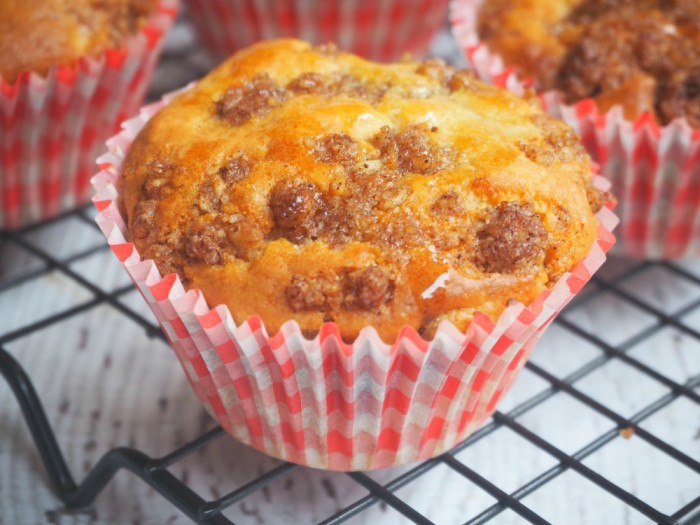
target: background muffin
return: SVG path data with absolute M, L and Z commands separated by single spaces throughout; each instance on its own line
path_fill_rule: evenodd
M 635 257 L 671 259 L 700 256 L 700 171 L 697 160 L 700 149 L 700 91 L 698 85 L 700 68 L 700 4 L 695 0 L 645 0 L 636 2 L 624 0 L 453 0 L 451 17 L 455 35 L 464 47 L 468 60 L 481 79 L 488 80 L 500 79 L 514 69 L 522 76 L 533 78 L 547 112 L 564 120 L 579 133 L 587 150 L 599 165 L 601 174 L 612 182 L 612 191 L 618 199 L 617 211 L 621 219 L 619 247 L 626 253 Z M 511 87 L 522 92 L 522 83 L 512 74 L 508 82 Z
M 125 0 L 63 2 L 30 0 L 22 2 L 12 0 L 0 3 L 0 204 L 0 228 L 14 228 L 51 217 L 87 201 L 89 197 L 89 179 L 93 169 L 95 156 L 102 150 L 104 140 L 114 132 L 120 122 L 138 108 L 142 101 L 165 34 L 175 14 L 175 1 Z
M 659 123 L 666 124 L 678 117 L 686 117 L 692 126 L 700 126 L 700 2 L 681 0 L 620 0 L 557 1 L 489 0 L 484 3 L 478 22 L 478 35 L 491 49 L 503 56 L 508 64 L 513 64 L 519 74 L 534 77 L 539 89 L 559 89 L 570 104 L 586 98 L 595 98 L 601 111 L 606 111 L 615 105 L 621 105 L 626 118 L 633 119 L 646 112 L 653 114 Z
M 300 38 L 315 44 L 335 43 L 342 49 L 373 59 L 386 61 L 397 59 L 406 52 L 420 57 L 425 54 L 432 38 L 444 22 L 449 0 L 255 0 L 188 0 L 188 10 L 202 41 L 218 59 L 224 59 L 237 50 L 264 39 L 287 37 Z
M 96 55 L 108 48 L 120 47 L 125 39 L 134 34 L 146 24 L 147 18 L 156 10 L 157 0 L 76 0 L 69 2 L 61 0 L 9 0 L 0 4 L 0 73 L 6 82 L 13 83 L 21 71 L 31 71 L 45 75 L 50 67 L 60 64 L 70 64 L 83 55 Z
M 163 109 L 134 141 L 122 173 L 123 200 L 132 240 L 141 254 L 155 260 L 164 273 L 177 272 L 185 284 L 202 290 L 210 302 L 227 304 L 238 324 L 258 313 L 272 333 L 294 318 L 306 332 L 315 333 L 324 321 L 336 321 L 345 337 L 353 340 L 364 326 L 373 325 L 387 342 L 393 340 L 405 324 L 432 336 L 440 320 L 449 319 L 464 331 L 477 310 L 496 319 L 511 299 L 528 303 L 587 255 L 596 235 L 595 213 L 604 201 L 591 184 L 589 160 L 571 130 L 512 95 L 497 91 L 438 61 L 381 66 L 327 47 L 315 48 L 296 40 L 263 43 L 237 55 Z M 449 274 L 451 287 L 425 291 Z

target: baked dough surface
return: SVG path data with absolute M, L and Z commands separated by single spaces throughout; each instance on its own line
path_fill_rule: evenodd
M 464 331 L 476 310 L 496 318 L 512 298 L 528 303 L 587 254 L 595 238 L 597 222 L 592 211 L 602 205 L 602 196 L 591 187 L 590 162 L 572 131 L 521 98 L 475 81 L 469 74 L 435 61 L 381 65 L 339 52 L 332 46 L 313 47 L 298 40 L 264 41 L 235 55 L 153 117 L 131 145 L 120 180 L 121 207 L 127 216 L 131 239 L 143 257 L 155 259 L 162 273 L 177 272 L 188 287 L 201 288 L 210 306 L 227 303 L 236 323 L 258 313 L 272 334 L 286 321 L 294 318 L 308 335 L 315 334 L 325 320 L 337 322 L 345 339 L 352 340 L 364 326 L 372 325 L 387 343 L 407 324 L 430 338 L 441 319 L 448 319 Z

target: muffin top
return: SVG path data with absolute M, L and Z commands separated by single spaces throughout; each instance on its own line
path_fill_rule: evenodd
M 572 130 L 521 98 L 474 80 L 471 75 L 436 60 L 382 65 L 337 51 L 333 46 L 313 47 L 297 40 L 266 41 L 236 54 L 154 116 L 135 139 L 122 166 L 119 203 L 127 219 L 130 236 L 142 257 L 154 259 L 162 273 L 177 272 L 187 287 L 201 288 L 210 305 L 228 304 L 236 323 L 258 313 L 272 334 L 288 319 L 296 320 L 307 335 L 315 334 L 324 321 L 336 321 L 345 339 L 352 340 L 364 326 L 373 325 L 385 341 L 392 341 L 405 324 L 430 337 L 441 320 L 448 319 L 464 331 L 476 310 L 496 318 L 512 299 L 528 303 L 587 254 L 597 234 L 594 214 L 605 198 L 591 186 L 590 163 Z
M 606 111 L 614 105 L 621 105 L 626 118 L 632 119 L 646 112 L 654 115 L 659 123 L 666 124 L 676 117 L 686 117 L 692 126 L 700 127 L 700 0 L 484 0 L 478 23 L 479 36 L 492 50 L 500 54 L 522 74 L 534 77 L 541 89 L 560 89 L 569 104 L 590 97 L 596 98 L 601 111 Z
M 111 47 L 119 47 L 127 36 L 133 34 L 142 26 L 157 4 L 157 0 L 1 0 L 0 5 L 0 77 L 9 82 L 14 82 L 21 71 L 28 70 L 45 75 L 50 67 L 57 64 L 67 64 L 84 55 L 93 55 Z

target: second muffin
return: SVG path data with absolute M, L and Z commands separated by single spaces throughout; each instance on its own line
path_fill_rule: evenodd
M 521 0 L 487 0 L 482 6 L 478 23 L 479 36 L 490 48 L 516 67 L 519 73 L 534 76 L 541 90 L 559 89 L 564 95 L 566 102 L 571 104 L 587 98 L 595 98 L 602 113 L 619 104 L 626 118 L 633 119 L 644 113 L 651 113 L 661 125 L 667 124 L 675 118 L 685 117 L 690 125 L 700 128 L 700 2 L 693 0 L 543 0 L 536 2 Z
M 91 191 L 89 181 L 94 169 L 94 157 L 105 151 L 104 141 L 117 130 L 120 122 L 137 111 L 142 103 L 167 34 L 177 14 L 178 0 L 76 0 L 71 2 L 58 0 L 3 0 L 0 4 L 0 230 L 18 228 L 49 219 L 89 202 Z

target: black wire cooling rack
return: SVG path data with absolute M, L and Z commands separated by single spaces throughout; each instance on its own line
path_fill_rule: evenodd
M 547 489 L 551 482 L 574 471 L 649 523 L 687 525 L 700 524 L 700 480 L 693 486 L 677 486 L 678 491 L 690 492 L 681 507 L 670 513 L 618 483 L 608 470 L 592 467 L 586 459 L 632 434 L 647 445 L 700 476 L 700 441 L 690 451 L 649 430 L 645 422 L 679 400 L 700 408 L 700 369 L 685 371 L 688 379 L 682 382 L 635 355 L 634 349 L 670 329 L 696 344 L 700 344 L 700 295 L 671 312 L 635 291 L 635 278 L 655 270 L 700 290 L 700 273 L 687 265 L 628 261 L 620 274 L 600 273 L 551 328 L 565 332 L 570 340 L 596 348 L 595 357 L 561 375 L 531 361 L 525 368 L 546 386 L 505 412 L 497 411 L 489 422 L 454 450 L 405 470 L 388 481 L 360 472 L 341 474 L 350 483 L 361 486 L 363 495 L 317 522 L 324 525 L 347 523 L 362 512 L 376 506 L 395 509 L 405 523 L 429 524 L 433 522 L 402 496 L 401 488 L 419 481 L 435 468 L 447 468 L 492 497 L 496 501 L 475 516 L 464 516 L 464 525 L 487 524 L 507 513 L 519 516 L 519 522 L 543 525 L 551 522 L 531 506 L 529 496 Z M 235 514 L 229 517 L 234 506 L 270 489 L 277 480 L 305 467 L 279 463 L 222 496 L 207 499 L 191 488 L 183 477 L 173 473 L 173 467 L 219 440 L 229 439 L 219 427 L 201 433 L 196 439 L 157 458 L 134 447 L 111 448 L 78 483 L 73 476 L 29 376 L 7 349 L 10 344 L 47 327 L 60 324 L 95 308 L 107 306 L 141 326 L 151 338 L 164 338 L 152 319 L 128 307 L 121 299 L 134 289 L 128 284 L 108 292 L 75 269 L 75 264 L 109 248 L 103 243 L 65 257 L 30 241 L 34 232 L 65 220 L 79 221 L 83 228 L 96 228 L 90 207 L 77 210 L 53 221 L 14 232 L 0 232 L 0 254 L 20 249 L 42 264 L 0 277 L 0 294 L 11 294 L 23 284 L 58 272 L 88 293 L 88 299 L 8 332 L 0 331 L 0 372 L 12 389 L 54 492 L 67 508 L 85 508 L 94 502 L 120 470 L 129 471 L 156 492 L 191 519 L 199 524 L 229 524 L 239 522 Z M 554 460 L 551 466 L 541 469 L 516 489 L 507 488 L 460 461 L 459 455 L 478 446 L 504 427 Z M 597 435 L 572 452 L 523 424 L 521 417 L 540 409 L 562 392 L 612 423 L 608 430 Z M 663 386 L 663 394 L 646 401 L 630 415 L 624 416 L 610 403 L 580 386 L 611 363 L 623 363 L 645 378 Z M 621 307 L 633 309 L 647 321 L 627 339 L 611 341 L 604 336 L 605 328 L 580 322 L 575 313 L 603 295 L 611 296 Z M 209 68 L 197 55 L 181 60 L 188 43 L 170 49 L 170 60 L 161 65 L 160 72 L 186 67 L 187 75 L 169 75 L 172 84 L 180 85 Z M 170 88 L 156 77 L 155 95 Z M 641 384 L 631 383 L 623 388 L 642 389 Z M 568 525 L 565 517 L 557 525 Z
M 695 286 L 700 286 L 699 276 L 672 263 L 634 263 L 617 279 L 594 278 L 595 287 L 574 303 L 554 324 L 570 333 L 571 338 L 581 339 L 601 350 L 600 355 L 561 379 L 531 361 L 525 368 L 549 384 L 547 388 L 506 413 L 496 412 L 491 421 L 451 452 L 417 465 L 387 483 L 380 483 L 363 472 L 346 473 L 347 477 L 364 488 L 369 493 L 320 522 L 325 525 L 343 523 L 372 505 L 390 506 L 414 524 L 433 523 L 395 492 L 439 465 L 447 466 L 492 496 L 498 502 L 464 523 L 470 525 L 484 524 L 508 508 L 529 523 L 544 525 L 550 523 L 522 500 L 567 471 L 574 471 L 655 523 L 689 525 L 700 523 L 700 494 L 670 515 L 660 511 L 584 463 L 587 457 L 618 439 L 632 434 L 700 475 L 700 462 L 644 428 L 641 423 L 681 397 L 700 406 L 700 369 L 691 380 L 681 384 L 631 356 L 629 350 L 668 327 L 700 342 L 700 332 L 685 321 L 689 314 L 700 313 L 700 300 L 696 300 L 671 314 L 660 310 L 627 290 L 625 284 L 643 272 L 658 267 Z M 163 338 L 159 328 L 148 318 L 137 314 L 118 299 L 134 289 L 129 284 L 108 294 L 73 269 L 73 263 L 108 249 L 106 245 L 95 246 L 66 258 L 57 257 L 27 240 L 34 230 L 48 226 L 44 224 L 16 232 L 0 232 L 0 250 L 21 249 L 43 262 L 42 266 L 0 283 L 0 294 L 11 293 L 18 285 L 52 272 L 59 272 L 87 290 L 92 299 L 0 336 L 0 371 L 16 397 L 56 495 L 71 509 L 89 506 L 119 470 L 124 469 L 133 473 L 198 524 L 235 524 L 221 513 L 268 486 L 278 478 L 302 467 L 286 463 L 274 467 L 248 483 L 216 499 L 205 500 L 171 472 L 170 467 L 218 439 L 229 439 L 220 428 L 207 431 L 196 439 L 157 459 L 133 448 L 115 448 L 107 452 L 79 484 L 73 478 L 29 376 L 5 348 L 8 344 L 31 333 L 102 305 L 114 308 L 145 329 L 150 337 Z M 541 472 L 516 490 L 508 492 L 457 459 L 455 455 L 485 439 L 501 427 L 506 427 L 556 460 L 556 465 Z M 564 392 L 614 423 L 613 427 L 571 455 L 520 423 L 518 418 L 541 405 L 560 392 Z M 648 404 L 631 417 L 624 417 L 577 387 L 577 382 L 614 360 L 623 362 L 667 388 L 667 393 Z M 624 342 L 611 344 L 602 339 L 597 330 L 585 329 L 568 315 L 601 295 L 610 294 L 655 318 L 650 325 Z M 91 228 L 96 227 L 88 208 L 68 214 Z

